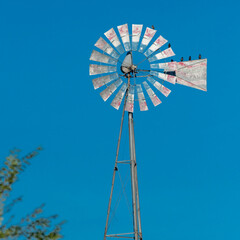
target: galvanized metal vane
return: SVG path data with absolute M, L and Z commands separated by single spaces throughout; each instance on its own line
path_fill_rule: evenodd
M 140 112 L 149 110 L 147 103 L 150 99 L 154 106 L 160 105 L 161 101 L 153 91 L 152 86 L 158 90 L 163 96 L 168 97 L 171 92 L 163 83 L 179 84 L 201 90 L 206 91 L 207 89 L 206 75 L 207 67 L 207 59 L 203 59 L 177 62 L 173 61 L 166 62 L 164 59 L 175 56 L 171 46 L 163 48 L 168 41 L 161 35 L 154 40 L 157 30 L 147 27 L 144 32 L 143 36 L 141 37 L 143 30 L 143 25 L 139 24 L 132 24 L 130 29 L 127 23 L 117 26 L 117 32 L 112 28 L 104 33 L 106 40 L 100 37 L 94 46 L 98 49 L 92 51 L 90 58 L 94 63 L 90 64 L 89 75 L 101 75 L 92 80 L 94 88 L 94 90 L 105 86 L 107 88 L 99 93 L 105 102 L 113 95 L 111 105 L 118 110 L 126 93 L 127 97 L 125 110 L 132 113 L 134 109 L 134 102 L 138 100 Z M 135 51 L 143 53 L 144 61 L 147 60 L 150 64 L 150 69 L 140 69 L 140 63 L 133 63 L 133 56 Z M 125 54 L 124 60 L 120 63 L 119 56 Z M 119 87 L 119 90 L 116 94 L 114 93 Z M 138 80 L 133 82 L 132 79 Z M 147 93 L 147 98 L 144 97 Z M 119 62 L 119 69 L 117 66 Z

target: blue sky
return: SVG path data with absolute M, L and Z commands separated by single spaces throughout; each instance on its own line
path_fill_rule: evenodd
M 0 132 L 1 148 L 0 155 L 2 160 L 14 146 L 28 152 L 40 145 L 45 149 L 34 161 L 15 186 L 15 196 L 24 195 L 24 200 L 16 211 L 20 215 L 24 215 L 46 201 L 45 215 L 57 213 L 69 222 L 63 228 L 64 239 L 99 239 L 103 237 L 107 206 L 121 115 L 121 111 L 116 111 L 94 91 L 88 72 L 89 58 L 94 44 L 100 36 L 109 29 L 125 23 L 134 24 L 154 25 L 160 34 L 170 41 L 176 54 L 175 60 L 179 61 L 182 56 L 187 59 L 189 55 L 196 59 L 199 53 L 208 58 L 208 93 L 178 85 L 171 87 L 172 93 L 160 106 L 147 112 L 136 112 L 134 116 L 143 233 L 144 239 L 185 240 L 223 240 L 240 238 L 240 192 L 239 135 L 240 131 L 239 92 L 240 85 L 238 68 L 239 60 L 239 9 L 240 5 L 238 1 L 150 1 L 81 1 L 65 0 L 45 1 L 11 1 L 0 1 L 0 101 L 1 117 Z M 128 157 L 127 129 L 125 125 L 120 156 L 123 159 Z

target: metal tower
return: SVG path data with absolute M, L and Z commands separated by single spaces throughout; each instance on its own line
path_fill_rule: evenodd
M 161 83 L 172 84 L 179 84 L 205 91 L 206 91 L 206 81 L 207 59 L 202 59 L 200 54 L 198 60 L 191 60 L 191 56 L 188 61 L 183 61 L 183 57 L 180 62 L 174 61 L 166 62 L 165 59 L 175 55 L 170 44 L 163 50 L 164 46 L 168 41 L 160 35 L 148 48 L 149 43 L 153 41 L 156 31 L 154 27 L 146 29 L 141 39 L 143 25 L 136 24 L 132 24 L 132 33 L 130 36 L 128 25 L 124 24 L 117 27 L 119 35 L 112 28 L 104 34 L 108 40 L 106 41 L 101 36 L 94 46 L 99 50 L 93 50 L 91 55 L 90 60 L 99 64 L 90 64 L 90 75 L 100 75 L 99 77 L 92 80 L 94 89 L 106 86 L 104 90 L 100 92 L 101 98 L 105 101 L 113 97 L 111 104 L 115 109 L 119 110 L 122 100 L 124 99 L 119 136 L 118 141 L 109 202 L 108 207 L 107 216 L 104 234 L 104 240 L 108 238 L 131 238 L 135 240 L 142 240 L 142 232 L 139 197 L 135 144 L 133 114 L 135 101 L 139 101 L 139 107 L 140 111 L 148 111 L 147 101 L 151 101 L 154 106 L 160 105 L 161 101 L 152 89 L 151 85 L 167 98 L 171 91 Z M 130 167 L 131 179 L 132 205 L 133 227 L 133 232 L 127 233 L 108 234 L 108 230 L 109 220 L 116 174 L 120 163 L 129 163 Z M 130 157 L 129 161 L 118 161 L 125 111 L 129 112 L 128 113 L 129 143 Z M 133 54 L 137 51 L 144 55 L 144 59 L 138 63 L 133 63 Z M 146 59 L 150 65 L 150 69 L 141 69 L 140 66 Z M 120 56 L 126 52 L 123 61 L 120 61 Z M 144 98 L 147 92 L 149 99 Z M 115 94 L 116 89 L 120 90 Z

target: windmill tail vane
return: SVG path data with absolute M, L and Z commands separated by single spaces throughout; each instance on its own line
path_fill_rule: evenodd
M 95 90 L 105 88 L 99 93 L 103 100 L 106 101 L 111 98 L 111 106 L 118 110 L 123 102 L 123 107 L 116 155 L 106 221 L 104 236 L 104 240 L 111 238 L 131 238 L 135 240 L 142 240 L 142 233 L 137 172 L 137 167 L 135 146 L 134 127 L 133 121 L 134 103 L 138 102 L 140 112 L 149 110 L 148 102 L 151 102 L 154 107 L 162 103 L 157 93 L 167 98 L 171 92 L 169 88 L 163 85 L 179 84 L 207 92 L 207 83 L 206 79 L 207 65 L 207 59 L 203 59 L 200 54 L 198 60 L 192 60 L 191 56 L 188 61 L 183 61 L 183 57 L 180 62 L 171 60 L 167 62 L 165 59 L 176 56 L 169 43 L 167 48 L 165 46 L 168 40 L 161 36 L 157 36 L 155 27 L 150 28 L 148 27 L 143 31 L 143 24 L 132 24 L 130 32 L 128 24 L 117 26 L 117 33 L 113 27 L 104 33 L 104 37 L 100 37 L 95 44 L 90 57 L 91 63 L 89 69 L 89 74 L 94 77 L 92 81 Z M 132 232 L 124 233 L 109 233 L 109 217 L 111 213 L 111 207 L 114 189 L 116 172 L 119 170 L 118 165 L 122 163 L 118 159 L 125 112 L 126 110 L 128 113 L 129 143 L 130 160 L 126 162 L 130 165 L 131 184 L 132 214 L 133 221 Z M 139 62 L 134 62 L 133 57 L 137 51 L 144 58 Z M 142 70 L 141 66 L 146 60 L 150 68 Z M 119 59 L 123 57 L 122 61 Z

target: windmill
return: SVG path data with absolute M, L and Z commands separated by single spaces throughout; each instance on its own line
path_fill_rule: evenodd
M 133 119 L 134 103 L 138 101 L 140 111 L 148 111 L 147 101 L 151 101 L 154 107 L 162 103 L 152 88 L 152 86 L 167 98 L 171 91 L 162 83 L 179 84 L 205 91 L 207 90 L 206 85 L 206 79 L 207 59 L 202 59 L 200 54 L 198 60 L 191 60 L 191 56 L 188 61 L 183 61 L 182 57 L 180 62 L 172 61 L 166 61 L 166 59 L 175 55 L 170 44 L 164 48 L 168 41 L 160 35 L 154 40 L 156 32 L 155 27 L 147 28 L 143 32 L 143 25 L 137 24 L 132 24 L 131 36 L 129 32 L 128 24 L 117 26 L 118 35 L 113 27 L 108 31 L 104 33 L 106 40 L 101 36 L 95 44 L 96 50 L 92 51 L 90 60 L 98 63 L 90 63 L 90 75 L 99 75 L 92 80 L 94 88 L 95 89 L 105 86 L 106 88 L 99 94 L 105 102 L 112 96 L 111 106 L 118 110 L 123 101 L 123 108 L 114 169 L 107 214 L 106 224 L 104 234 L 104 240 L 108 238 L 131 238 L 135 240 L 142 240 L 142 233 L 139 198 L 135 144 Z M 109 234 L 108 229 L 109 219 L 116 173 L 118 170 L 118 165 L 124 162 L 118 160 L 125 111 L 128 111 L 128 119 L 130 154 L 130 159 L 128 162 L 130 166 L 131 180 L 132 207 L 133 225 L 133 232 L 129 233 L 121 233 Z M 136 63 L 132 60 L 135 52 L 141 53 L 144 57 L 141 62 Z M 143 69 L 140 66 L 145 61 L 149 62 L 149 69 Z M 124 57 L 123 61 L 120 60 L 121 56 Z M 149 99 L 145 98 L 145 94 Z

